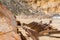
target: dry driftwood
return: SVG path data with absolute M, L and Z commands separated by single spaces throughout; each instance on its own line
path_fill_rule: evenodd
M 26 31 L 27 31 L 29 36 L 34 40 L 38 40 L 38 36 L 40 35 L 36 32 L 32 30 L 25 27 L 21 27 Z
M 34 40 L 38 40 L 38 36 L 47 36 L 56 38 L 60 38 L 60 37 L 54 36 L 49 36 L 52 34 L 56 34 L 60 33 L 60 31 L 59 31 L 56 29 L 52 28 L 52 26 L 50 25 L 52 22 L 51 20 L 48 25 L 47 23 L 43 24 L 40 22 L 39 24 L 36 22 L 32 22 L 28 24 L 23 23 L 23 26 L 26 26 L 31 28 L 32 29 L 33 29 L 33 30 L 27 29 L 29 28 L 23 27 L 24 31 L 25 29 L 33 39 Z M 33 31 L 34 29 L 35 30 L 36 31 Z M 39 29 L 38 30 L 38 28 L 39 28 Z
M 45 23 L 43 25 L 40 21 L 40 23 L 34 22 L 32 22 L 28 24 L 23 23 L 23 27 L 24 25 L 28 27 L 29 27 L 34 30 L 38 32 L 40 32 L 47 29 L 54 29 L 50 26 L 51 22 L 50 20 L 49 24 Z
M 28 34 L 33 40 L 40 40 L 38 39 L 39 36 L 49 36 L 49 37 L 60 38 L 60 37 L 57 37 L 57 36 L 50 36 L 51 34 L 57 34 L 60 33 L 60 31 L 57 30 L 58 30 L 53 28 L 50 24 L 53 22 L 50 20 L 49 24 L 45 23 L 44 24 L 41 22 L 40 23 L 37 23 L 37 22 L 31 22 L 31 23 L 27 24 L 24 23 L 22 24 L 23 25 L 22 27 L 24 30 L 27 31 L 29 34 Z M 23 27 L 24 26 L 30 27 L 31 29 L 28 29 L 29 28 Z M 30 30 L 33 29 L 33 30 Z M 17 22 L 18 23 L 18 22 Z M 20 23 L 21 24 L 21 23 Z M 21 25 L 20 26 L 21 26 Z

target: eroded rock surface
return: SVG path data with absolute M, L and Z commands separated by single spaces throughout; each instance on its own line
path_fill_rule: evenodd
M 16 33 L 16 29 L 17 25 L 15 21 L 15 19 L 13 15 L 5 6 L 0 3 L 0 40 L 21 40 L 20 36 Z

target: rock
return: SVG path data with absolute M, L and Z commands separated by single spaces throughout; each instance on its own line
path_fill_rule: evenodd
M 0 40 L 21 40 L 20 36 L 16 33 L 16 32 L 17 28 L 16 30 L 17 25 L 15 19 L 13 15 L 5 6 L 0 3 Z

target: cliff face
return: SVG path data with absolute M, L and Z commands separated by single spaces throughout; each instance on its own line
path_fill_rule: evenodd
M 31 2 L 29 2 L 29 5 L 31 5 L 33 9 L 37 9 L 41 8 L 46 14 L 53 13 L 60 13 L 60 0 L 31 0 Z M 35 6 L 36 7 L 33 6 L 34 4 Z
M 60 12 L 60 0 L 0 0 L 5 6 L 6 4 L 6 7 L 14 13 L 18 13 L 31 14 L 42 14 L 40 15 L 48 14 L 46 15 L 55 14 L 59 14 Z

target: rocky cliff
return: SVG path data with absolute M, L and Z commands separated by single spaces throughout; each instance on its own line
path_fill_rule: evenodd
M 59 14 L 60 12 L 60 0 L 0 0 L 2 4 L 3 2 L 4 6 L 5 4 L 7 8 L 12 11 L 12 12 L 17 14 L 17 13 L 21 14 L 21 13 L 29 15 L 30 13 L 30 15 L 33 14 L 43 15 L 47 14 L 48 15 L 55 14 Z

